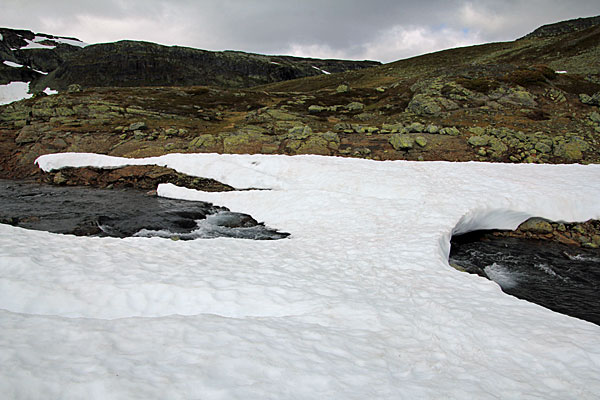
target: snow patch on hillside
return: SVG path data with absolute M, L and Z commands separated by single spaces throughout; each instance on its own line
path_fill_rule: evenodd
M 515 165 L 472 163 L 377 161 L 315 156 L 176 154 L 134 160 L 90 154 L 69 153 L 41 156 L 36 163 L 45 170 L 84 165 L 111 168 L 126 165 L 154 164 L 167 166 L 184 173 L 216 179 L 236 187 L 271 189 L 209 193 L 163 184 L 157 189 L 161 196 L 207 201 L 249 214 L 268 225 L 291 233 L 290 239 L 264 242 L 224 238 L 189 242 L 136 238 L 125 239 L 70 237 L 0 225 L 0 352 L 5 369 L 0 376 L 0 385 L 7 398 L 94 398 L 315 399 L 400 399 L 595 398 L 600 390 L 600 327 L 506 295 L 494 282 L 454 270 L 447 263 L 450 234 L 485 227 L 513 227 L 531 215 L 575 222 L 600 217 L 600 165 Z
M 315 69 L 319 71 L 324 74 L 328 75 L 331 73 L 329 72 L 324 70 L 318 67 L 314 66 L 311 66 Z
M 16 68 L 20 68 L 24 67 L 23 65 L 10 61 L 5 60 L 4 62 L 3 60 L 3 64 L 7 65 L 7 66 Z
M 29 88 L 29 84 L 25 82 L 12 82 L 5 85 L 0 85 L 0 105 L 7 104 L 32 97 L 32 95 L 28 93 Z

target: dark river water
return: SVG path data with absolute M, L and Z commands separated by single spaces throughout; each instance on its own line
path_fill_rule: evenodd
M 8 224 L 25 228 L 81 236 L 98 236 L 127 237 L 131 236 L 154 237 L 188 240 L 200 238 L 230 237 L 249 239 L 281 239 L 290 235 L 266 227 L 255 220 L 249 215 L 232 212 L 225 208 L 202 202 L 167 199 L 148 195 L 143 191 L 132 189 L 97 189 L 82 187 L 64 187 L 5 180 L 0 180 L 0 223 Z
M 504 292 L 514 296 L 543 306 L 552 310 L 600 325 L 600 250 L 579 248 L 543 241 L 509 238 L 493 238 L 489 240 L 482 240 L 482 234 L 473 233 L 452 238 L 451 246 L 450 263 L 460 266 L 468 272 L 480 275 L 498 283 Z

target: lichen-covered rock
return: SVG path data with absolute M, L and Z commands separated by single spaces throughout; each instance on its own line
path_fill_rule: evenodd
M 486 135 L 481 135 L 483 136 L 472 136 L 467 140 L 468 144 L 474 147 L 479 147 L 488 145 L 490 138 L 490 137 Z
M 471 127 L 467 130 L 470 132 L 474 135 L 477 136 L 483 136 L 485 133 L 485 128 L 476 126 L 472 127 Z
M 219 139 L 213 135 L 205 134 L 199 136 L 195 138 L 189 143 L 188 148 L 193 149 L 191 150 L 199 149 L 207 151 L 217 151 L 221 143 Z
M 299 140 L 307 138 L 308 136 L 312 134 L 312 129 L 307 125 L 297 125 L 289 129 L 288 133 L 288 137 L 292 139 L 297 139 Z
M 303 140 L 299 140 L 293 139 L 288 141 L 286 148 L 291 154 L 306 154 L 329 155 L 331 154 L 331 150 L 329 148 L 329 143 L 326 138 L 318 135 L 314 135 Z
M 415 139 L 415 143 L 421 147 L 425 147 L 426 146 L 428 142 L 426 138 L 422 136 L 417 136 Z
M 282 121 L 295 121 L 299 119 L 299 116 L 298 116 L 287 111 L 286 111 L 279 109 L 269 109 L 262 115 L 271 119 Z
M 440 128 L 437 125 L 431 124 L 426 127 L 425 132 L 432 134 L 436 134 L 439 133 Z
M 409 150 L 413 148 L 414 144 L 414 140 L 411 136 L 403 134 L 395 134 L 390 137 L 389 142 L 395 150 Z
M 580 94 L 579 97 L 580 101 L 585 104 L 593 106 L 600 106 L 600 92 L 598 92 L 591 96 L 590 96 L 586 94 Z
M 507 145 L 503 143 L 500 139 L 493 137 L 492 136 L 489 140 L 489 144 L 492 155 L 495 158 L 501 158 L 508 150 L 508 149 Z
M 544 94 L 545 97 L 556 103 L 562 103 L 567 101 L 567 100 L 564 93 L 560 90 L 555 88 L 550 88 L 552 89 L 547 89 Z
M 264 142 L 268 141 L 269 136 L 254 133 L 246 134 L 241 134 L 239 133 L 225 137 L 223 141 L 223 149 L 225 153 L 236 154 L 251 154 L 260 153 Z
M 311 113 L 320 113 L 325 111 L 329 109 L 326 107 L 321 106 L 317 105 L 311 105 L 310 107 L 309 105 L 308 111 Z
M 336 92 L 339 93 L 345 93 L 349 91 L 349 89 L 348 85 L 344 84 L 340 84 L 336 89 Z
M 406 131 L 412 133 L 421 133 L 424 131 L 425 127 L 424 125 L 418 122 L 415 122 L 406 127 Z
M 535 146 L 535 150 L 545 154 L 548 154 L 552 152 L 552 147 L 548 144 L 544 142 L 537 142 Z
M 334 125 L 333 129 L 336 131 L 346 133 L 353 133 L 354 131 L 352 124 L 348 123 L 338 123 Z
M 381 128 L 381 132 L 384 133 L 398 133 L 402 131 L 404 127 L 401 123 L 397 123 L 395 124 L 383 124 Z
M 522 231 L 540 234 L 548 234 L 553 232 L 553 228 L 550 222 L 544 219 L 540 218 L 530 218 L 519 226 L 518 229 Z
M 515 105 L 523 107 L 534 107 L 538 104 L 535 99 L 535 95 L 529 92 L 525 88 L 519 87 L 515 87 L 517 88 L 500 89 L 501 96 L 497 99 L 498 103 Z
M 555 146 L 553 153 L 555 156 L 560 157 L 568 161 L 578 161 L 583 159 L 583 152 L 589 147 L 576 140 L 572 140 L 568 142 L 562 142 Z
M 128 130 L 130 131 L 143 130 L 147 129 L 145 122 L 141 121 L 137 122 L 135 122 L 130 124 L 127 129 Z
M 435 99 L 435 98 L 424 94 L 415 94 L 411 100 L 408 105 L 407 110 L 417 115 L 428 116 L 439 116 L 440 113 L 441 115 L 442 109 Z
M 460 134 L 460 132 L 458 128 L 454 127 L 447 127 L 440 129 L 439 133 L 443 135 L 455 136 L 459 136 Z
M 365 107 L 366 106 L 362 103 L 358 102 L 351 102 L 345 106 L 346 110 L 351 111 L 362 111 Z

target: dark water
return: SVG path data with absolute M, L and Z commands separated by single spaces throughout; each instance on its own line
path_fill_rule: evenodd
M 450 262 L 464 268 L 467 272 L 474 273 L 492 280 L 499 284 L 504 292 L 564 314 L 576 317 L 600 325 L 600 251 L 596 249 L 584 249 L 543 241 L 509 238 L 493 238 L 489 240 L 482 240 L 482 234 L 474 233 L 452 238 Z
M 228 237 L 251 239 L 280 239 L 290 235 L 266 227 L 255 220 L 249 215 L 232 212 L 225 208 L 202 202 L 166 199 L 147 195 L 144 191 L 132 189 L 118 189 L 113 190 L 78 187 L 62 187 L 14 181 L 0 180 L 0 222 L 29 229 L 84 236 L 99 236 L 126 237 L 133 236 L 152 237 L 156 236 L 161 237 L 187 240 L 201 238 Z

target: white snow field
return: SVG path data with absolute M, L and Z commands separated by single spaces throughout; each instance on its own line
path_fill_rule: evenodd
M 137 160 L 86 154 L 58 154 L 39 157 L 38 162 L 43 169 L 86 165 L 113 167 L 129 164 L 162 164 L 189 174 L 213 178 L 240 188 L 272 189 L 216 193 L 199 192 L 166 184 L 159 187 L 159 195 L 209 201 L 252 216 L 274 228 L 292 233 L 290 238 L 276 241 L 256 241 L 225 238 L 189 241 L 137 238 L 126 239 L 73 237 L 0 225 L 0 394 L 7 399 L 595 399 L 600 392 L 600 327 L 503 294 L 496 283 L 452 269 L 447 261 L 451 232 L 484 228 L 512 228 L 531 215 L 572 222 L 600 217 L 600 165 L 519 165 L 431 162 L 383 162 L 315 156 L 176 154 Z
M 12 82 L 4 85 L 0 85 L 0 105 L 7 104 L 24 99 L 32 97 L 32 95 L 28 93 L 29 87 L 29 83 L 25 82 Z

